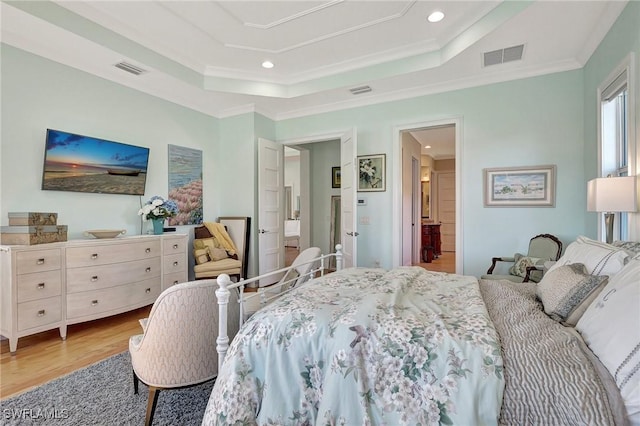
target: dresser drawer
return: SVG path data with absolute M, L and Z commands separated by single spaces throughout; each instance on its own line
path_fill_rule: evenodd
M 127 307 L 136 305 L 141 306 L 144 304 L 152 304 L 159 295 L 161 291 L 160 279 L 151 279 L 131 284 L 91 291 L 67 294 L 67 318 L 71 319 L 89 316 L 98 316 L 102 313 L 114 310 L 122 311 Z
M 175 253 L 184 255 L 186 251 L 187 238 L 165 238 L 163 241 L 163 255 L 170 255 Z
M 188 279 L 186 271 L 178 272 L 163 275 L 163 290 L 177 284 L 182 283 L 187 281 Z
M 106 288 L 153 278 L 160 283 L 161 269 L 161 258 L 157 258 L 139 260 L 112 265 L 103 265 L 90 267 L 72 268 L 67 268 L 67 293 L 72 293 Z
M 60 249 L 50 249 L 46 250 L 33 250 L 16 253 L 16 273 L 19 275 L 29 273 L 55 270 L 61 268 L 61 253 Z
M 61 321 L 62 315 L 61 302 L 61 298 L 58 296 L 49 298 L 31 301 L 18 304 L 17 311 L 17 329 L 21 331 L 36 327 L 45 326 L 45 325 Z
M 98 265 L 103 265 L 128 261 L 146 259 L 161 256 L 161 242 L 156 239 L 141 242 L 122 244 L 107 244 L 88 247 L 74 247 L 66 249 L 66 264 L 67 268 L 71 268 Z
M 17 278 L 17 297 L 19 303 L 61 295 L 61 270 L 49 271 L 18 275 Z
M 184 254 L 173 254 L 175 255 L 163 256 L 163 273 L 169 273 L 183 271 L 187 269 L 187 261 Z

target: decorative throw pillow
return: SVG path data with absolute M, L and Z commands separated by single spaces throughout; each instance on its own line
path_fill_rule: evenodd
M 603 275 L 590 275 L 584 264 L 576 263 L 568 265 L 564 265 L 546 273 L 538 285 L 536 291 L 538 298 L 542 301 L 545 311 L 550 317 L 567 325 L 574 326 L 592 302 L 606 285 L 609 276 Z
M 623 249 L 615 247 L 612 245 L 589 239 L 580 235 L 576 241 L 572 242 L 567 248 L 562 257 L 548 270 L 547 274 L 557 268 L 566 265 L 576 263 L 580 263 L 584 264 L 589 274 L 596 275 L 605 275 L 612 276 L 619 272 L 624 266 L 629 256 Z
M 636 256 L 634 255 L 640 254 L 640 242 L 628 241 L 615 241 L 611 244 L 615 247 L 621 248 L 627 252 L 630 256 Z
M 210 258 L 214 261 L 218 261 L 229 257 L 227 251 L 221 248 L 215 248 L 213 249 L 209 249 L 209 254 Z
M 211 250 L 216 249 L 214 248 L 219 248 L 220 246 L 218 242 L 214 237 L 212 237 L 208 238 L 194 239 L 194 248 L 199 249 L 207 248 L 207 247 Z
M 519 253 L 516 253 L 514 256 L 515 264 L 508 270 L 511 275 L 519 276 L 524 278 L 526 275 L 527 267 L 537 265 L 542 267 L 547 259 L 526 256 Z M 542 271 L 530 273 L 530 279 L 536 282 L 540 281 L 542 275 Z
M 575 327 L 582 335 L 586 343 L 607 369 L 615 381 L 624 401 L 631 424 L 640 424 L 640 390 L 637 367 L 640 363 L 640 329 L 638 325 L 640 312 L 640 255 L 635 255 L 619 273 L 614 276 L 589 307 Z
M 196 264 L 201 264 L 210 261 L 208 248 L 197 248 L 193 250 L 193 253 Z

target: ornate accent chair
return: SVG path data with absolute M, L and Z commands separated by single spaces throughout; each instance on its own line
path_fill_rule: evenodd
M 215 378 L 218 372 L 218 355 L 216 351 L 216 341 L 218 333 L 218 307 L 215 291 L 219 288 L 216 280 L 203 280 L 183 283 L 172 286 L 162 292 L 152 307 L 149 317 L 141 322 L 143 326 L 143 334 L 130 336 L 129 349 L 133 370 L 134 393 L 138 394 L 139 380 L 149 387 L 149 395 L 146 414 L 145 425 L 151 425 L 160 391 L 176 388 L 198 385 Z M 239 318 L 239 307 L 235 292 L 231 292 L 229 308 L 229 318 Z M 239 327 L 239 321 L 229 321 L 229 338 L 233 339 Z
M 505 279 L 516 282 L 540 281 L 542 277 L 544 269 L 544 263 L 550 261 L 556 261 L 560 258 L 562 251 L 562 243 L 556 236 L 549 234 L 538 234 L 530 240 L 528 251 L 526 255 L 517 253 L 513 256 L 493 257 L 491 265 L 486 274 L 481 277 L 483 279 Z M 514 264 L 509 268 L 509 275 L 497 275 L 492 273 L 496 267 L 497 262 L 510 262 Z

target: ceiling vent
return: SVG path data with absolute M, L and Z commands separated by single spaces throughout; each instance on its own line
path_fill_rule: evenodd
M 132 64 L 123 61 L 114 65 L 117 68 L 135 75 L 140 75 L 147 72 L 148 71 L 144 69 Z
M 363 86 L 352 88 L 351 87 L 350 91 L 353 95 L 357 95 L 369 92 L 373 91 L 372 90 L 372 88 L 370 86 L 366 85 L 367 86 Z
M 501 49 L 492 51 L 484 53 L 484 67 L 488 66 L 500 64 L 513 61 L 521 60 L 522 58 L 524 48 L 524 44 L 519 45 Z

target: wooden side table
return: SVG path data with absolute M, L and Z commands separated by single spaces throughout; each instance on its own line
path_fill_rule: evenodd
M 423 262 L 430 263 L 441 254 L 440 223 L 427 223 L 422 225 L 422 256 Z

